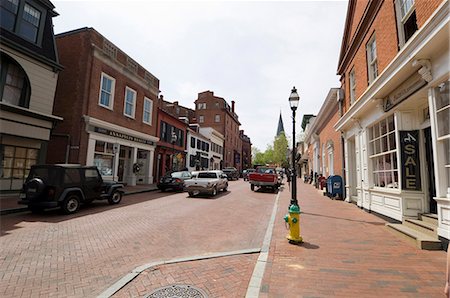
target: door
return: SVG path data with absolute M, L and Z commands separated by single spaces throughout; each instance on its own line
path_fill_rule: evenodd
M 433 152 L 432 143 L 431 127 L 429 127 L 424 129 L 425 154 L 426 168 L 427 172 L 426 174 L 428 185 L 429 212 L 432 213 L 437 214 L 437 202 L 433 199 L 436 195 L 435 179 L 434 172 Z
M 102 191 L 102 180 L 101 176 L 96 168 L 88 168 L 80 171 L 84 171 L 84 192 L 86 199 L 91 200 L 99 198 Z

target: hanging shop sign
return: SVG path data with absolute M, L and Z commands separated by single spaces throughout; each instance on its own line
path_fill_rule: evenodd
M 420 163 L 419 154 L 419 130 L 413 130 L 411 131 L 400 131 L 400 142 L 401 160 L 402 182 L 402 189 L 404 190 L 421 191 Z
M 418 74 L 414 74 L 405 81 L 399 86 L 383 100 L 383 108 L 385 112 L 390 110 L 401 102 L 406 99 L 428 83 Z
M 98 127 L 94 127 L 94 132 L 122 139 L 135 142 L 144 144 L 149 145 L 153 145 L 156 144 L 152 141 L 146 139 L 140 138 L 122 133 L 103 128 Z

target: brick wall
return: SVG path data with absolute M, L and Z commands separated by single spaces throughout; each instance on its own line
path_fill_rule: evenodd
M 330 169 L 327 169 L 329 161 L 328 151 L 327 144 L 332 141 L 333 147 L 333 165 L 334 175 L 339 175 L 342 177 L 343 173 L 342 162 L 343 161 L 342 156 L 341 138 L 340 133 L 335 131 L 333 127 L 340 117 L 339 112 L 336 106 L 331 117 L 325 121 L 326 124 L 318 133 L 320 140 L 321 147 L 320 158 L 322 163 L 323 171 L 323 176 L 329 176 L 330 173 Z M 322 160 L 322 147 L 325 143 L 325 158 L 326 159 Z
M 64 118 L 64 122 L 57 126 L 54 132 L 62 134 L 70 134 L 73 148 L 70 152 L 70 162 L 86 164 L 88 136 L 81 116 L 86 115 L 111 123 L 153 136 L 157 135 L 156 115 L 158 104 L 156 95 L 144 86 L 135 81 L 145 82 L 145 70 L 139 65 L 137 69 L 137 73 L 133 74 L 125 69 L 127 62 L 127 55 L 118 49 L 116 62 L 102 53 L 105 61 L 94 57 L 94 45 L 100 53 L 105 41 L 104 37 L 91 28 L 85 28 L 57 35 L 56 39 L 60 62 L 65 68 L 60 74 L 55 97 L 54 114 Z M 99 106 L 99 95 L 102 71 L 115 79 L 114 105 L 112 110 Z M 124 116 L 124 98 L 126 85 L 137 92 L 136 100 L 135 115 L 134 119 Z M 142 122 L 143 110 L 144 96 L 153 101 L 152 126 Z M 53 157 L 49 157 L 49 161 L 59 161 L 63 156 L 59 150 L 61 146 L 61 140 L 49 143 L 49 150 L 54 151 L 51 146 L 55 145 L 58 150 Z M 159 89 L 159 81 L 155 78 L 152 82 L 154 88 Z M 119 67 L 112 67 L 115 63 Z
M 365 92 L 368 87 L 368 74 L 367 65 L 366 46 L 370 38 L 375 34 L 377 47 L 378 74 L 381 74 L 396 56 L 399 50 L 398 45 L 398 36 L 394 0 L 385 0 L 383 3 L 361 44 L 353 58 L 346 66 L 341 78 L 342 87 L 345 91 L 344 113 L 348 110 L 350 105 L 350 91 L 349 74 L 353 66 L 355 70 L 356 86 L 356 91 L 355 98 L 357 99 Z M 442 0 L 415 0 L 417 22 L 419 30 L 441 3 L 445 1 Z M 352 21 L 350 41 L 355 31 L 354 31 L 362 16 L 368 1 L 363 1 L 357 0 L 356 4 L 354 17 Z

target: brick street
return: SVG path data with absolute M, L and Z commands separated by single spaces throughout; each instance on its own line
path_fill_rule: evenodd
M 250 248 L 260 248 L 276 194 L 249 191 L 248 182 L 231 182 L 230 192 L 211 200 L 202 198 L 187 199 L 185 193 L 170 194 L 156 193 L 129 196 L 123 204 L 114 208 L 99 204 L 84 209 L 78 214 L 66 217 L 52 211 L 40 216 L 24 213 L 4 216 L 2 220 L 1 255 L 1 295 L 7 297 L 95 297 L 135 268 L 152 261 Z M 301 208 L 301 233 L 305 242 L 299 246 L 289 244 L 285 238 L 287 231 L 283 220 L 290 198 L 289 187 L 281 191 L 268 259 L 260 290 L 261 297 L 442 297 L 445 274 L 445 252 L 420 250 L 387 230 L 384 220 L 351 204 L 322 196 L 315 188 L 298 180 L 299 203 Z M 141 297 L 160 287 L 176 284 L 185 284 L 199 287 L 211 297 L 244 297 L 259 253 L 254 253 L 161 265 L 146 269 L 113 296 L 116 297 Z

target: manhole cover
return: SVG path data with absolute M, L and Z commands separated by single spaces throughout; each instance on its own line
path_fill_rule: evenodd
M 144 298 L 206 298 L 208 297 L 204 291 L 200 289 L 193 286 L 187 285 L 170 285 L 168 286 L 162 287 L 155 290 L 146 296 Z

